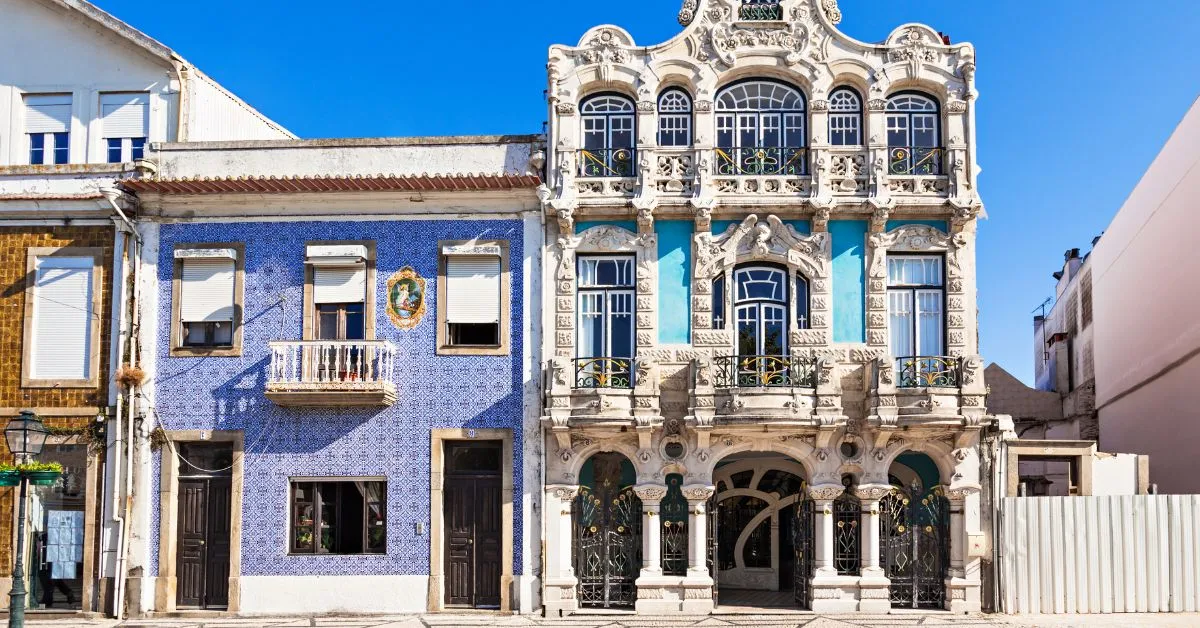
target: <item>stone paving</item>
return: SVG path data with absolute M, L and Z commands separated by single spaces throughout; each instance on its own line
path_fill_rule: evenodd
M 257 618 L 194 618 L 130 620 L 122 622 L 111 620 L 39 620 L 31 617 L 27 623 L 33 628 L 295 628 L 309 627 L 332 628 L 514 628 L 537 627 L 560 628 L 709 628 L 751 626 L 757 628 L 900 628 L 924 626 L 1089 628 L 1094 627 L 1158 627 L 1179 628 L 1200 626 L 1200 614 L 1144 614 L 1025 616 L 983 615 L 953 615 L 946 613 L 901 612 L 884 615 L 819 615 L 795 612 L 699 616 L 574 615 L 564 618 L 544 618 L 536 616 L 509 616 L 490 614 L 450 614 L 394 616 L 344 616 Z

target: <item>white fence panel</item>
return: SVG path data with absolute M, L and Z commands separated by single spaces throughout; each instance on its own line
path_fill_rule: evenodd
M 1002 499 L 1000 541 L 1000 599 L 1007 613 L 1197 612 L 1200 599 L 1200 495 L 1157 496 L 1011 497 Z

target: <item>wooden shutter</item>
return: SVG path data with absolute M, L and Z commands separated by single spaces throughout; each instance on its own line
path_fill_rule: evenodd
M 32 360 L 31 377 L 35 379 L 87 380 L 91 378 L 91 356 L 96 339 L 92 338 L 93 322 L 93 285 L 94 259 L 90 257 L 41 257 L 36 262 L 36 280 L 34 293 L 32 346 L 29 353 Z
M 103 94 L 100 99 L 104 138 L 142 138 L 148 136 L 148 98 L 146 94 L 134 93 L 136 94 Z
M 447 257 L 446 277 L 447 295 L 446 320 L 450 323 L 500 323 L 500 258 L 496 256 L 463 256 L 455 255 Z
M 314 265 L 313 296 L 313 303 L 351 303 L 364 302 L 366 294 L 366 271 L 365 264 L 333 266 Z
M 235 269 L 234 260 L 226 258 L 193 258 L 183 260 L 180 295 L 181 301 L 179 310 L 182 322 L 232 322 L 234 317 L 234 291 Z
M 24 97 L 25 107 L 25 133 L 49 133 L 68 132 L 72 116 L 70 95 L 29 95 Z

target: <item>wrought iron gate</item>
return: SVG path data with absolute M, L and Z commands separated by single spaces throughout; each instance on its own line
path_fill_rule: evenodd
M 908 608 L 943 608 L 945 601 L 945 583 L 949 562 L 949 501 L 944 495 L 941 487 L 935 487 L 917 501 L 912 497 L 921 491 L 914 485 L 912 492 L 896 487 L 880 501 L 881 563 L 891 583 L 889 590 L 892 606 Z
M 718 603 L 718 533 L 717 528 L 719 517 L 717 496 L 715 492 L 707 501 L 706 514 L 706 534 L 707 564 L 710 577 L 713 582 L 712 592 L 713 606 L 716 607 Z
M 573 537 L 575 570 L 579 583 L 578 595 L 581 606 L 593 608 L 611 608 L 632 607 L 636 600 L 635 582 L 641 566 L 642 505 L 631 486 L 620 486 L 622 456 L 599 454 L 593 459 L 594 487 L 582 486 L 573 506 L 574 533 Z
M 792 528 L 795 555 L 794 572 L 794 600 L 798 607 L 811 611 L 812 599 L 811 580 L 814 570 L 815 534 L 815 516 L 814 503 L 808 493 L 807 485 L 802 483 L 799 498 L 795 505 L 796 519 Z

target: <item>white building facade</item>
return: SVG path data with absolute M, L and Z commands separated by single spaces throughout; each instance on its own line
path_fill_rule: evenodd
M 976 188 L 974 50 L 919 24 L 900 25 L 881 45 L 858 42 L 836 30 L 841 14 L 834 0 L 687 0 L 678 17 L 684 30 L 666 43 L 643 47 L 615 25 L 592 28 L 573 46 L 552 46 L 549 61 L 549 125 L 543 312 L 545 472 L 543 606 L 550 615 L 589 609 L 633 608 L 640 612 L 707 612 L 718 606 L 782 605 L 831 612 L 914 607 L 981 610 L 981 558 L 988 550 L 981 520 L 979 435 L 990 422 L 976 330 L 975 231 L 983 208 Z

